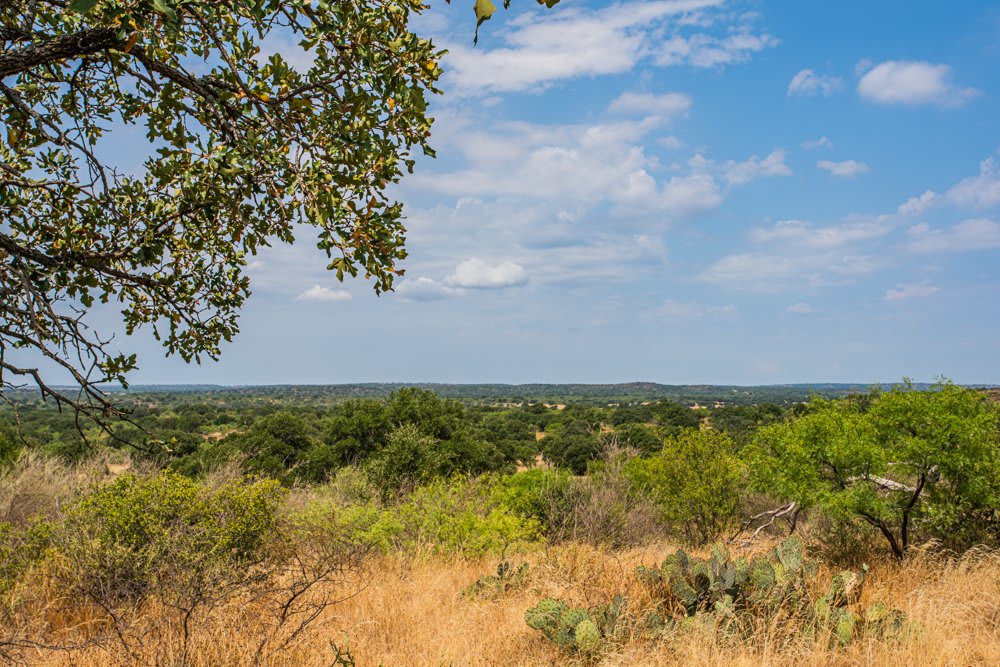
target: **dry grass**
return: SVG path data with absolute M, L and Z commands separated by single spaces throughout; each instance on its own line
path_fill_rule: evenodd
M 57 514 L 60 508 L 88 488 L 100 482 L 107 481 L 133 468 L 133 462 L 127 455 L 103 453 L 78 464 L 67 465 L 54 458 L 44 456 L 31 452 L 23 452 L 14 464 L 0 473 L 0 521 L 21 525 L 33 517 L 51 517 Z
M 642 603 L 632 572 L 637 564 L 658 562 L 669 549 L 667 545 L 609 552 L 582 545 L 567 545 L 526 556 L 532 567 L 525 587 L 496 599 L 465 600 L 460 593 L 470 582 L 496 568 L 496 561 L 422 556 L 372 558 L 361 577 L 344 583 L 337 592 L 347 598 L 330 608 L 302 639 L 283 651 L 268 650 L 260 664 L 271 666 L 329 665 L 334 661 L 330 641 L 350 648 L 359 666 L 391 666 L 554 665 L 577 664 L 524 624 L 523 612 L 543 596 L 558 596 L 579 604 L 598 605 L 620 591 Z M 845 649 L 830 649 L 826 643 L 807 640 L 783 627 L 763 628 L 749 640 L 737 640 L 708 625 L 685 631 L 668 640 L 632 640 L 609 647 L 595 662 L 605 666 L 716 665 L 795 665 L 963 666 L 1000 664 L 1000 553 L 980 551 L 956 559 L 926 551 L 905 564 L 875 563 L 865 602 L 880 600 L 905 611 L 918 630 L 896 641 L 860 640 Z M 194 667 L 249 664 L 269 620 L 267 611 L 245 603 L 227 605 L 198 619 L 186 663 Z M 95 665 L 116 664 L 181 665 L 179 625 L 168 609 L 150 605 L 132 629 L 137 638 L 131 657 L 99 646 L 70 652 L 36 652 L 24 655 L 31 665 Z M 60 634 L 63 641 L 85 639 L 82 633 L 68 630 Z M 48 623 L 67 627 L 77 619 L 50 617 Z

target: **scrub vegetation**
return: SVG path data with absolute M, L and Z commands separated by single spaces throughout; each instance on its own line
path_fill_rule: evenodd
M 193 393 L 141 395 L 126 429 L 81 433 L 68 416 L 25 399 L 5 414 L 0 439 L 0 651 L 5 661 L 24 664 L 344 665 L 535 664 L 991 664 L 1000 659 L 1000 469 L 1000 411 L 987 392 L 943 383 L 928 389 L 904 385 L 835 399 L 703 409 L 665 400 L 606 406 L 463 402 L 417 388 L 401 388 L 382 398 L 359 398 L 303 407 L 292 397 L 255 400 Z

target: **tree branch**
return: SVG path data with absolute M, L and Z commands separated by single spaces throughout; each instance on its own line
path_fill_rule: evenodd
M 0 79 L 26 72 L 31 68 L 68 59 L 86 56 L 124 44 L 118 38 L 115 30 L 108 28 L 89 28 L 76 33 L 58 36 L 0 55 Z M 3 36 L 5 40 L 14 30 L 7 28 Z

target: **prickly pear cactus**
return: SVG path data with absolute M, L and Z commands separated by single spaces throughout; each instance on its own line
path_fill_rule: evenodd
M 857 604 L 868 570 L 866 565 L 860 572 L 844 571 L 834 577 L 827 592 L 814 601 L 807 584 L 818 572 L 818 564 L 805 558 L 803 543 L 798 536 L 790 536 L 766 555 L 754 557 L 750 562 L 742 558 L 734 560 L 723 545 L 713 546 L 707 559 L 692 557 L 682 550 L 668 556 L 659 569 L 644 567 L 637 568 L 637 578 L 657 597 L 663 598 L 658 613 L 682 608 L 688 617 L 711 612 L 725 627 L 738 627 L 740 620 L 751 615 L 769 614 L 782 609 L 801 619 L 805 627 L 828 634 L 835 645 L 845 645 L 862 633 L 878 632 L 882 636 L 898 635 L 906 619 L 900 611 L 874 606 L 864 615 L 848 608 Z
M 591 610 L 571 607 L 561 601 L 549 598 L 543 600 L 526 612 L 525 619 L 528 626 L 540 631 L 550 640 L 563 649 L 588 654 L 593 654 L 599 651 L 607 637 L 615 637 L 617 625 L 624 614 L 626 604 L 623 596 L 616 596 L 611 604 Z
M 576 648 L 581 652 L 586 653 L 594 653 L 599 650 L 602 642 L 601 634 L 596 624 L 591 619 L 585 619 L 576 626 L 574 633 L 574 639 Z
M 798 621 L 802 632 L 814 637 L 828 637 L 832 647 L 844 646 L 861 636 L 898 637 L 907 627 L 904 613 L 877 602 L 862 613 L 857 607 L 868 571 L 867 565 L 859 572 L 845 571 L 834 576 L 827 591 L 817 598 L 811 593 L 818 564 L 805 558 L 802 542 L 798 537 L 790 537 L 767 554 L 750 560 L 733 558 L 723 545 L 713 547 L 708 558 L 693 557 L 680 550 L 666 557 L 659 567 L 640 567 L 636 569 L 637 580 L 652 593 L 654 607 L 629 618 L 626 599 L 618 594 L 608 605 L 587 609 L 573 608 L 558 600 L 546 599 L 527 611 L 525 621 L 564 649 L 590 655 L 597 653 L 606 642 L 622 640 L 626 629 L 651 637 L 690 630 L 705 621 L 715 623 L 730 632 L 747 633 L 759 626 L 759 621 L 779 612 Z
M 462 597 L 471 598 L 483 596 L 495 597 L 512 590 L 518 589 L 522 587 L 526 578 L 529 566 L 526 562 L 522 563 L 515 569 L 509 561 L 503 560 L 498 565 L 496 575 L 488 575 L 480 577 L 462 592 Z

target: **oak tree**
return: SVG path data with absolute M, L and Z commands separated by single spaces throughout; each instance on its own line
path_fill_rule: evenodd
M 147 325 L 168 351 L 188 361 L 215 357 L 238 330 L 237 314 L 250 292 L 247 259 L 272 242 L 290 242 L 300 226 L 312 227 L 337 277 L 365 275 L 378 293 L 391 288 L 405 253 L 402 208 L 385 190 L 413 166 L 414 152 L 429 152 L 428 94 L 436 92 L 442 52 L 408 28 L 411 16 L 425 8 L 419 0 L 5 0 L 0 7 L 0 360 L 0 392 L 32 380 L 58 402 L 100 417 L 116 411 L 98 384 L 124 381 L 138 359 L 117 349 L 87 326 L 86 314 L 98 301 L 119 308 L 127 334 Z M 52 385 L 36 362 L 42 357 L 64 370 L 80 388 L 73 393 Z M 140 168 L 121 163 L 122 154 L 145 156 Z

